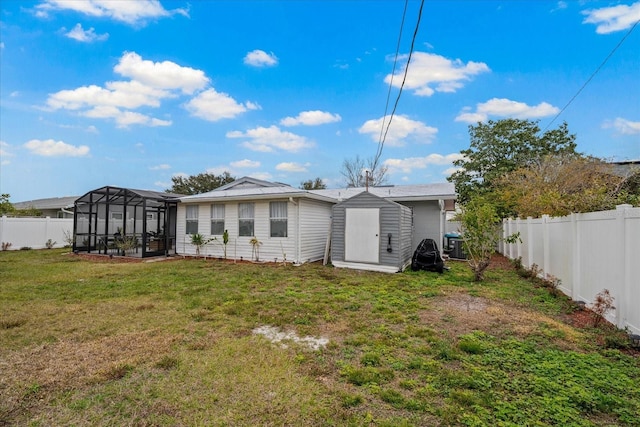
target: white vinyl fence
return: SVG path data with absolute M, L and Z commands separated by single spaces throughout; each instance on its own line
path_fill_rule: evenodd
M 599 292 L 607 288 L 614 298 L 615 310 L 608 314 L 607 319 L 622 329 L 628 328 L 633 334 L 640 334 L 640 208 L 634 208 L 629 205 L 619 205 L 616 210 L 569 215 L 564 217 L 550 217 L 519 219 L 507 219 L 503 221 L 503 237 L 520 232 L 521 242 L 502 245 L 502 253 L 510 259 L 521 258 L 523 266 L 530 268 L 534 263 L 542 270 L 542 274 L 553 276 L 561 281 L 560 289 L 574 300 L 591 304 Z
M 5 243 L 12 243 L 8 250 L 18 250 L 24 247 L 29 247 L 33 249 L 42 249 L 47 247 L 47 243 L 50 239 L 51 243 L 55 242 L 54 247 L 58 248 L 63 247 L 67 244 L 66 240 L 65 233 L 73 233 L 73 218 L 19 218 L 2 216 L 0 219 L 0 242 Z

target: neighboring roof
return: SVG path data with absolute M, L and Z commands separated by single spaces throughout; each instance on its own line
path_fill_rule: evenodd
M 184 203 L 209 202 L 228 200 L 242 200 L 271 199 L 280 197 L 300 197 L 336 203 L 366 191 L 365 187 L 355 188 L 312 190 L 305 190 L 292 187 L 286 184 L 263 181 L 248 177 L 244 177 L 224 186 L 218 188 L 206 193 L 180 197 L 179 200 Z M 451 183 L 439 183 L 416 185 L 371 187 L 367 190 L 372 194 L 391 201 L 416 201 L 450 199 L 456 199 L 455 186 Z
M 376 196 L 390 200 L 399 202 L 449 199 L 456 199 L 455 186 L 451 183 L 435 183 L 431 184 L 389 186 L 369 187 L 368 191 Z M 311 190 L 313 193 L 333 198 L 339 201 L 350 198 L 367 190 L 365 187 L 347 187 L 349 188 L 335 189 Z
M 49 210 L 58 209 L 73 208 L 74 202 L 77 198 L 77 196 L 71 196 L 65 197 L 46 198 L 14 203 L 12 203 L 13 207 L 17 209 L 27 209 L 34 208 L 40 210 Z

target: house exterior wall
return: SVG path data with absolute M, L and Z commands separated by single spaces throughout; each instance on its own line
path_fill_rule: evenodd
M 298 207 L 300 215 L 297 223 L 301 225 L 298 232 L 299 240 L 299 253 L 298 262 L 311 262 L 323 259 L 328 235 L 330 233 L 332 208 L 333 204 L 311 200 L 303 199 L 299 199 L 299 203 Z
M 338 267 L 345 267 L 367 269 L 379 271 L 395 272 L 404 269 L 410 261 L 411 255 L 411 210 L 398 204 L 367 194 L 360 194 L 333 207 L 333 217 L 331 251 L 331 259 L 333 264 Z M 379 261 L 378 265 L 362 263 L 356 263 L 345 261 L 345 237 L 347 233 L 346 226 L 346 210 L 352 208 L 379 209 L 380 214 L 379 247 Z M 391 234 L 391 252 L 387 251 L 389 234 Z
M 301 263 L 323 259 L 326 239 L 329 228 L 331 204 L 301 199 L 297 199 L 292 202 L 288 199 L 273 199 L 254 202 L 254 235 L 261 243 L 259 247 L 259 261 L 278 262 L 283 261 Z M 225 202 L 225 227 L 229 235 L 229 242 L 227 246 L 227 259 L 255 260 L 251 240 L 253 236 L 239 236 L 238 211 L 239 201 Z M 198 203 L 198 232 L 207 238 L 217 238 L 200 249 L 200 256 L 223 257 L 224 249 L 221 236 L 211 236 L 211 203 Z M 270 237 L 269 202 L 287 202 L 287 237 Z M 194 204 L 178 204 L 176 253 L 183 255 L 196 255 L 196 247 L 190 243 L 191 237 L 186 234 L 186 207 Z M 244 201 L 241 203 L 251 203 L 251 201 Z
M 439 250 L 442 250 L 441 219 L 441 212 L 438 200 L 431 201 L 398 202 L 413 209 L 413 232 L 411 246 L 414 250 L 423 239 L 429 238 L 438 243 Z

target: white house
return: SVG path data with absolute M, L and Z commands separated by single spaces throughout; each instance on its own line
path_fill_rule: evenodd
M 196 255 L 196 247 L 191 242 L 191 235 L 198 233 L 212 240 L 199 251 L 202 256 L 224 257 L 223 232 L 227 231 L 229 239 L 225 249 L 227 258 L 235 259 L 302 263 L 320 260 L 325 256 L 332 233 L 331 227 L 333 206 L 358 194 L 367 191 L 376 196 L 408 207 L 411 211 L 411 248 L 415 248 L 422 239 L 429 237 L 441 243 L 446 231 L 446 212 L 452 210 L 456 199 L 453 183 L 434 184 L 322 190 L 302 190 L 285 184 L 269 182 L 248 177 L 244 177 L 210 192 L 189 196 L 180 197 L 177 211 L 176 254 Z
M 331 209 L 336 201 L 330 197 L 299 189 L 283 184 L 264 181 L 248 177 L 244 177 L 210 192 L 179 198 L 177 217 L 177 239 L 176 250 L 178 254 L 192 255 L 196 254 L 196 247 L 191 244 L 191 235 L 198 233 L 213 240 L 200 250 L 200 255 L 220 257 L 224 256 L 223 234 L 226 229 L 230 238 L 226 248 L 227 258 L 236 259 L 301 263 L 317 261 L 323 258 L 330 229 Z M 255 237 L 258 243 L 251 243 Z

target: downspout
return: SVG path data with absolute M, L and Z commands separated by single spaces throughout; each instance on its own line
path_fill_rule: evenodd
M 446 217 L 445 202 L 443 199 L 439 199 L 438 201 L 440 209 L 440 227 L 439 244 L 442 250 L 443 249 L 445 248 L 441 247 L 444 245 L 444 238 L 446 222 Z
M 300 203 L 294 201 L 294 199 L 290 196 L 289 200 L 296 208 L 296 241 L 295 239 L 296 245 L 296 259 L 298 264 L 301 264 L 301 236 L 300 229 L 301 231 L 300 220 Z

